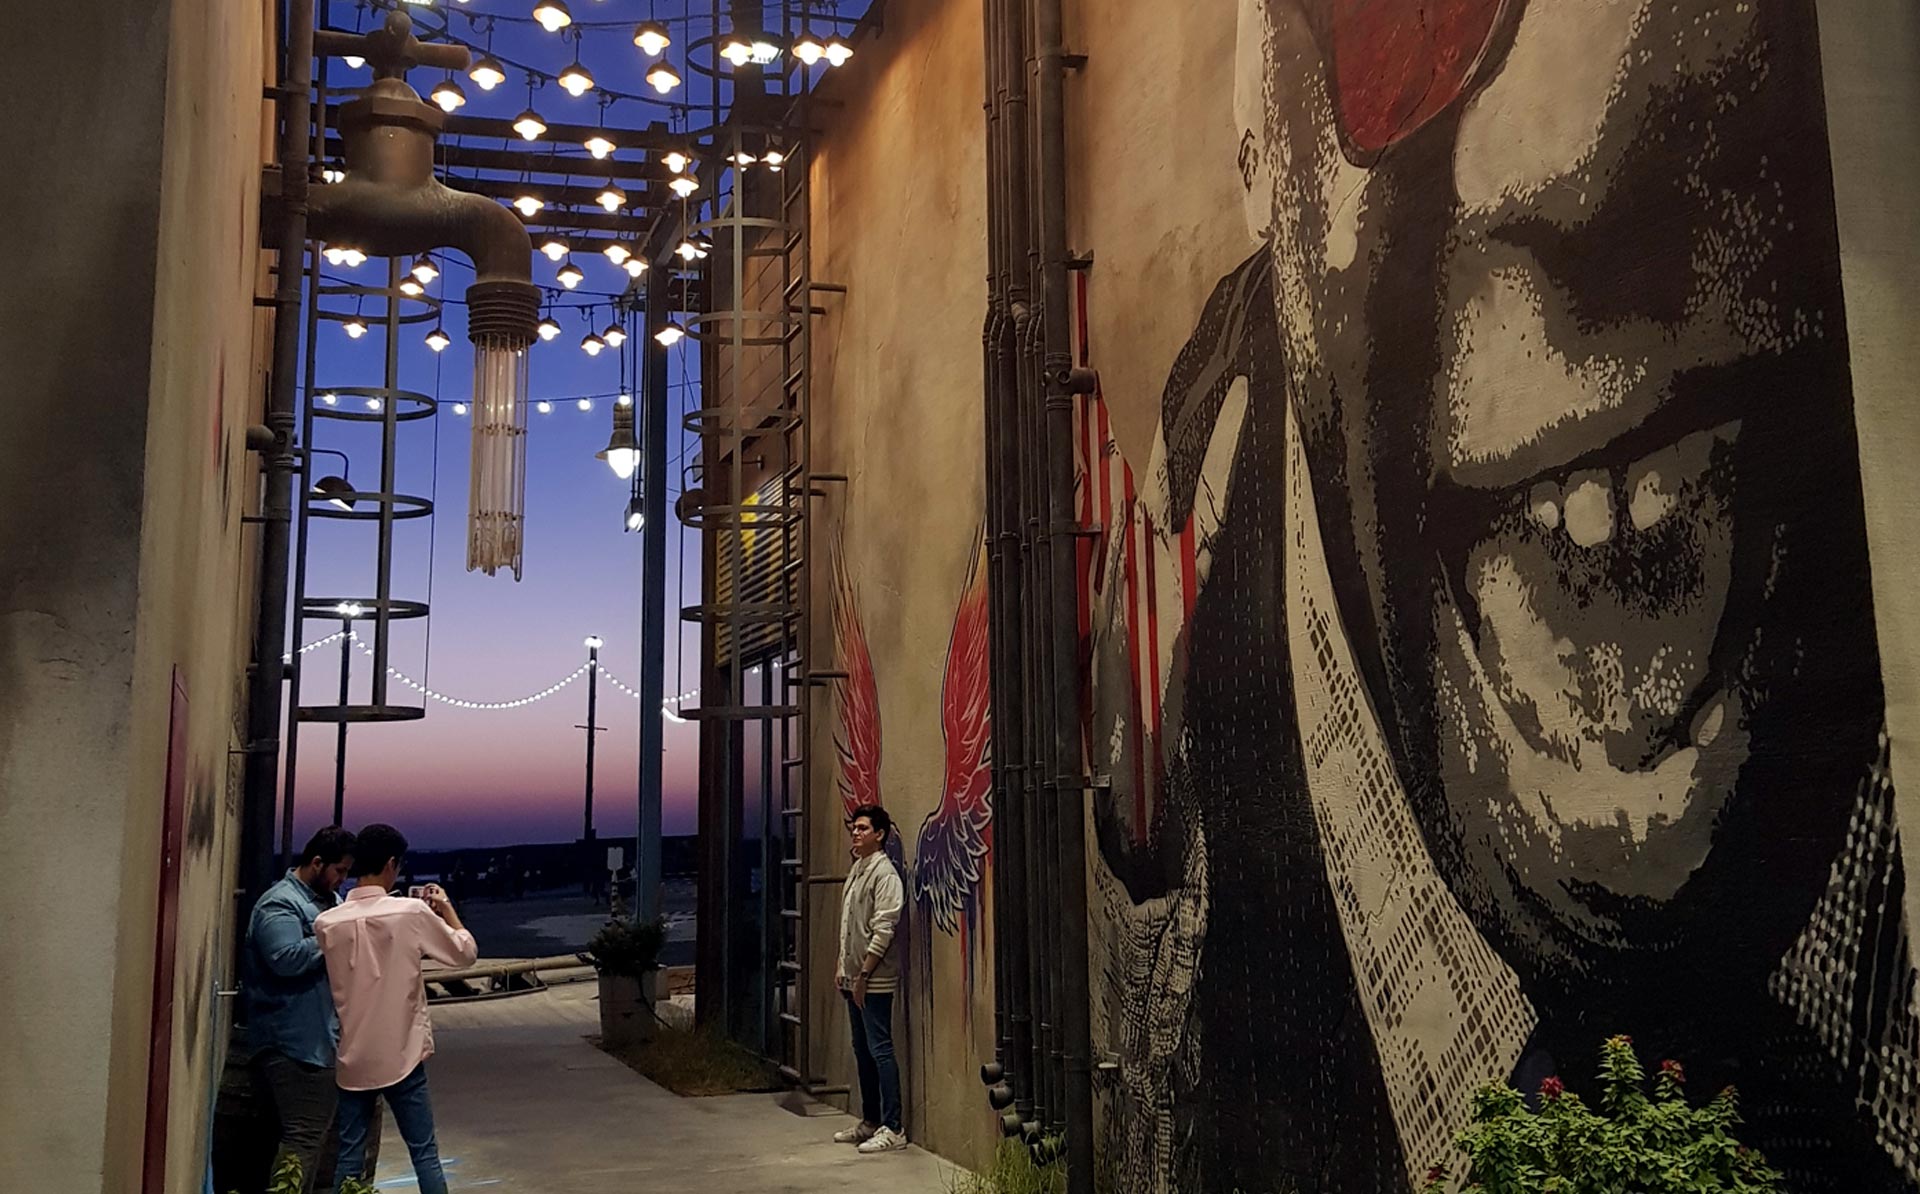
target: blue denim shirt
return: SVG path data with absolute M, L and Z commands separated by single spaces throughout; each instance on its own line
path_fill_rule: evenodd
M 246 963 L 249 1042 L 254 1049 L 272 1049 L 309 1066 L 334 1066 L 339 1027 L 324 960 L 314 934 L 315 917 L 339 903 L 336 895 L 315 893 L 289 869 L 285 877 L 262 894 L 253 911 L 247 931 Z

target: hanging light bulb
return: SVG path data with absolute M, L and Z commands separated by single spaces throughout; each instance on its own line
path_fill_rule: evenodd
M 469 70 L 469 78 L 473 81 L 484 91 L 490 92 L 507 78 L 503 64 L 489 53 L 482 56 Z
M 464 416 L 468 414 L 468 404 L 464 402 L 455 402 L 452 407 L 453 413 L 458 416 Z
M 837 67 L 844 65 L 853 55 L 853 49 L 836 33 L 830 37 L 824 48 L 824 54 L 830 66 Z
M 540 115 L 530 106 L 515 121 L 512 127 L 527 141 L 536 140 L 546 132 L 548 126 Z
M 816 65 L 825 55 L 825 45 L 808 30 L 803 32 L 795 42 L 792 49 L 795 58 L 808 66 Z
M 564 70 L 558 78 L 559 85 L 573 97 L 578 98 L 593 89 L 595 82 L 592 75 L 578 59 Z
M 415 279 L 409 275 L 403 278 L 398 285 L 399 292 L 408 297 L 419 298 L 424 292 L 424 287 Z
M 754 154 L 745 150 L 741 150 L 732 155 L 732 160 L 736 165 L 743 166 L 749 166 L 755 163 L 758 159 Z
M 338 396 L 332 393 L 324 393 L 319 396 L 319 401 L 323 404 L 330 406 L 335 406 L 338 402 Z
M 513 200 L 513 206 L 521 212 L 524 217 L 531 218 L 545 207 L 544 200 L 529 192 L 521 194 Z
M 443 80 L 433 88 L 430 98 L 447 113 L 451 113 L 468 103 L 464 90 L 450 77 Z
M 602 134 L 596 133 L 585 140 L 584 146 L 592 157 L 597 160 L 604 160 L 617 148 L 613 142 Z
M 637 278 L 644 274 L 648 268 L 647 262 L 637 256 L 629 258 L 623 265 L 630 277 Z
M 451 339 L 442 327 L 437 326 L 424 337 L 426 342 L 431 349 L 437 353 L 442 352 L 451 344 Z
M 584 274 L 579 268 L 569 261 L 557 273 L 556 278 L 566 289 L 571 290 L 576 288 L 584 278 Z
M 369 397 L 366 401 L 367 410 L 377 413 L 383 410 L 383 402 L 381 398 L 377 397 Z
M 655 88 L 657 92 L 664 95 L 682 84 L 682 75 L 663 57 L 649 69 L 645 76 L 647 82 Z
M 581 340 L 581 348 L 591 357 L 597 357 L 606 347 L 605 342 L 597 335 L 589 333 Z
M 626 393 L 621 393 L 616 400 L 616 405 L 622 407 L 631 407 L 633 403 L 632 396 Z
M 631 250 L 621 243 L 616 241 L 608 245 L 603 251 L 605 256 L 615 265 L 621 265 L 632 256 Z
M 323 167 L 322 172 L 322 181 L 329 184 L 338 183 L 345 180 L 347 176 L 345 169 L 337 165 L 330 164 Z
M 553 409 L 552 402 L 543 399 L 536 404 L 536 411 L 542 415 L 551 414 Z
M 350 338 L 356 340 L 364 336 L 368 333 L 367 325 L 357 316 L 344 322 L 343 329 Z
M 634 412 L 629 407 L 616 407 L 613 417 L 612 432 L 607 446 L 595 456 L 606 462 L 617 477 L 623 480 L 630 478 L 636 470 L 639 463 L 640 454 L 636 436 Z
M 365 66 L 366 61 L 364 57 L 356 55 L 345 55 L 342 59 L 345 65 L 351 69 L 358 70 Z
M 614 183 L 610 181 L 597 197 L 599 203 L 608 212 L 616 212 L 627 203 L 628 197 L 626 193 Z
M 347 250 L 338 246 L 330 245 L 322 251 L 324 259 L 330 264 L 338 266 L 343 264 Z
M 757 65 L 766 65 L 776 61 L 780 52 L 778 44 L 765 34 L 755 34 L 750 41 L 750 60 Z
M 784 150 L 777 145 L 770 145 L 764 154 L 762 160 L 771 170 L 777 171 L 785 164 L 787 156 Z
M 682 198 L 688 197 L 699 189 L 699 182 L 692 175 L 680 174 L 671 179 L 669 185 L 676 195 Z
M 617 321 L 609 324 L 601 334 L 602 339 L 610 346 L 617 348 L 623 344 L 628 337 L 626 330 Z
M 685 329 L 676 321 L 669 321 L 656 332 L 654 337 L 658 343 L 665 347 L 671 347 L 682 340 L 687 334 Z
M 557 237 L 550 237 L 540 245 L 541 251 L 551 260 L 557 262 L 565 258 L 570 251 L 570 247 L 566 241 Z
M 638 532 L 644 528 L 644 509 L 641 499 L 637 497 L 632 497 L 628 505 L 625 516 L 625 524 L 628 532 Z
M 668 152 L 662 157 L 662 161 L 672 173 L 679 174 L 685 172 L 692 163 L 692 158 L 684 152 L 676 149 Z
M 573 18 L 564 0 L 540 0 L 533 11 L 533 17 L 548 33 L 555 33 L 572 24 Z
M 553 318 L 549 316 L 542 319 L 537 329 L 539 337 L 544 341 L 550 341 L 560 335 L 562 330 L 560 326 Z
M 594 404 L 592 399 L 583 397 L 577 400 L 576 405 L 578 410 L 582 412 L 591 412 Z
M 752 43 L 744 33 L 736 31 L 724 38 L 719 51 L 722 58 L 736 67 L 745 66 L 753 56 Z
M 422 254 L 417 258 L 410 271 L 413 277 L 423 285 L 431 283 L 439 274 L 437 267 L 433 262 L 429 254 Z
M 699 248 L 690 240 L 684 240 L 676 247 L 675 251 L 683 260 L 691 262 L 700 256 Z
M 335 475 L 319 478 L 312 487 L 312 493 L 323 498 L 340 510 L 349 511 L 353 509 L 357 501 L 356 492 L 348 479 Z
M 665 25 L 651 20 L 637 25 L 633 39 L 636 46 L 649 56 L 657 56 L 673 43 Z

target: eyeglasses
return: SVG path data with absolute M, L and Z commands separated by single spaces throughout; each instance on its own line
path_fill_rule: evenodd
M 1321 49 L 1342 146 L 1350 159 L 1370 164 L 1380 153 L 1424 128 L 1483 81 L 1483 69 L 1497 40 L 1515 24 L 1527 0 L 1377 0 L 1358 4 L 1345 0 L 1300 0 Z

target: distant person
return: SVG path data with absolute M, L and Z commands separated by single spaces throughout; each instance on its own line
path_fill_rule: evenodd
M 878 1153 L 905 1148 L 909 1144 L 902 1127 L 901 1081 L 892 1036 L 893 1003 L 898 984 L 898 964 L 891 951 L 906 899 L 901 875 L 884 848 L 893 827 L 889 814 L 879 805 L 860 805 L 852 811 L 848 824 L 854 861 L 844 886 L 840 925 L 840 959 L 835 981 L 848 1003 L 864 1116 L 859 1124 L 834 1134 L 835 1142 L 858 1144 L 860 1153 Z
M 439 886 L 427 886 L 424 900 L 391 894 L 408 844 L 393 827 L 376 823 L 359 832 L 353 871 L 357 882 L 344 903 L 320 916 L 315 924 L 340 1021 L 337 1078 L 339 1089 L 340 1175 L 359 1173 L 378 1097 L 384 1096 L 411 1157 L 421 1194 L 445 1194 L 447 1187 L 438 1152 L 425 1063 L 435 1050 L 422 977 L 422 961 L 430 958 L 450 967 L 474 964 L 478 947 Z
M 355 836 L 336 825 L 315 832 L 303 850 L 298 864 L 259 897 L 249 919 L 244 957 L 247 1025 L 255 1075 L 269 1095 L 281 1126 L 275 1169 L 290 1155 L 301 1163 L 302 1191 L 309 1189 L 337 1110 L 335 1059 L 339 1028 L 324 958 L 314 932 L 318 916 L 339 904 L 338 890 L 354 863 Z

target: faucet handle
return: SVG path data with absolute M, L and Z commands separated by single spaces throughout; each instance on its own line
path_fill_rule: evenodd
M 406 72 L 419 65 L 438 69 L 465 70 L 471 61 L 465 46 L 423 43 L 413 36 L 411 16 L 397 9 L 389 13 L 382 27 L 365 34 L 353 34 L 332 30 L 317 31 L 315 35 L 315 53 L 328 57 L 358 56 L 365 59 L 373 69 L 374 77 L 404 79 Z

